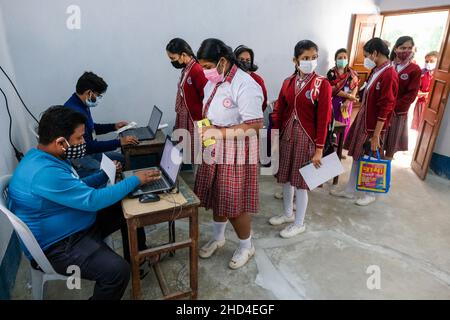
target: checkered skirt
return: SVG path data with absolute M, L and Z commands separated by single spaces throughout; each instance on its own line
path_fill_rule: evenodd
M 401 115 L 397 115 L 393 114 L 390 125 L 386 133 L 385 142 L 385 146 L 386 154 L 390 155 L 394 155 L 398 151 L 408 151 L 408 133 L 407 118 L 407 114 Z
M 245 141 L 225 140 L 216 140 L 216 144 L 206 148 L 206 151 L 213 156 L 214 163 L 209 164 L 204 161 L 199 167 L 196 177 L 194 191 L 201 201 L 201 205 L 207 209 L 212 209 L 214 215 L 223 216 L 230 218 L 234 218 L 238 217 L 244 213 L 257 214 L 259 207 L 259 195 L 258 178 L 259 174 L 258 155 L 259 151 L 258 146 L 258 138 L 255 136 L 245 138 Z M 245 155 L 245 161 L 241 158 Z
M 356 162 L 360 157 L 364 155 L 364 144 L 370 137 L 366 131 L 365 118 L 366 112 L 366 108 L 364 104 L 361 109 L 358 113 L 356 117 L 349 130 L 348 134 L 344 143 L 344 149 L 348 149 L 348 155 L 353 157 Z
M 174 129 L 184 129 L 189 131 L 191 138 L 191 163 L 195 162 L 194 161 L 194 129 L 195 127 L 189 110 L 179 90 L 177 94 L 175 112 L 176 110 L 176 117 Z
M 279 168 L 276 177 L 278 182 L 283 184 L 289 182 L 293 187 L 309 190 L 304 180 L 299 171 L 299 169 L 308 163 L 314 154 L 315 150 L 314 144 L 310 139 L 304 129 L 300 124 L 300 123 L 292 118 L 284 130 L 280 137 L 279 158 Z

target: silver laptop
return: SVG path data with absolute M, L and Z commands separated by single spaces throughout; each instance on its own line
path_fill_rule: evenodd
M 124 131 L 120 134 L 121 137 L 128 136 L 136 136 L 139 141 L 152 140 L 156 137 L 156 135 L 162 116 L 162 111 L 158 107 L 154 106 L 147 126 L 145 127 L 140 127 L 131 129 Z
M 124 178 L 128 178 L 138 171 L 152 169 L 159 169 L 161 172 L 161 178 L 148 184 L 141 186 L 130 194 L 131 197 L 137 197 L 144 194 L 161 192 L 173 189 L 175 187 L 177 178 L 182 164 L 182 150 L 176 146 L 174 142 L 171 141 L 167 136 L 160 164 L 158 167 L 153 167 L 135 170 L 131 170 L 123 172 L 122 175 Z

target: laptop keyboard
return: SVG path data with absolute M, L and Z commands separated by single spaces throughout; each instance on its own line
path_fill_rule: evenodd
M 154 181 L 147 184 L 141 188 L 144 191 L 156 190 L 166 188 L 167 186 L 164 180 L 163 179 L 159 179 L 159 180 Z
M 140 140 L 150 139 L 152 138 L 152 134 L 150 132 L 147 127 L 140 127 L 142 128 L 137 128 L 125 131 L 124 133 L 126 136 L 133 135 L 137 137 L 139 141 Z

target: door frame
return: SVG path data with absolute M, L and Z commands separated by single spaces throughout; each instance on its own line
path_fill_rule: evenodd
M 444 35 L 441 42 L 439 52 L 438 63 L 442 58 L 443 51 L 450 50 L 450 47 L 447 47 L 447 40 L 449 36 L 450 30 L 450 5 L 441 5 L 443 6 L 426 7 L 411 9 L 385 11 L 378 13 L 384 17 L 393 16 L 398 16 L 411 14 L 415 14 L 428 13 L 440 11 L 448 11 L 447 23 L 444 30 Z M 427 173 L 429 169 L 429 165 L 431 158 L 432 154 L 434 151 L 436 141 L 440 131 L 440 125 L 445 114 L 445 105 L 442 114 L 441 118 L 438 124 L 437 130 L 436 137 L 430 141 L 432 148 L 431 154 L 429 156 L 425 161 L 426 165 L 426 169 L 423 168 L 420 170 L 418 168 L 414 168 L 415 163 L 414 161 L 416 154 L 420 148 L 420 144 L 418 140 L 414 149 L 412 162 L 411 167 L 419 177 L 423 180 L 426 178 Z M 429 93 L 433 92 L 435 83 L 434 80 Z M 381 29 L 381 33 L 382 33 L 385 21 L 383 18 Z M 428 105 L 431 101 L 430 99 L 427 102 Z M 419 134 L 421 129 L 419 128 Z M 448 98 L 447 96 L 446 102 Z M 450 92 L 446 93 L 449 94 Z

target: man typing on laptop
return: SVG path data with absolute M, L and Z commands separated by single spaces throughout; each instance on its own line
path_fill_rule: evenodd
M 115 139 L 104 141 L 97 141 L 96 135 L 106 134 L 117 130 L 127 125 L 127 122 L 123 121 L 113 124 L 99 124 L 94 122 L 91 113 L 91 109 L 97 106 L 108 86 L 104 80 L 92 72 L 85 72 L 78 80 L 76 86 L 76 91 L 64 105 L 64 106 L 81 113 L 86 117 L 86 126 L 84 138 L 86 142 L 86 155 L 84 158 L 75 160 L 72 162 L 81 178 L 99 171 L 102 154 L 103 152 L 112 160 L 124 164 L 124 158 L 122 154 L 113 150 L 125 145 L 135 145 L 139 143 L 137 138 L 131 135 L 122 137 L 119 139 Z

